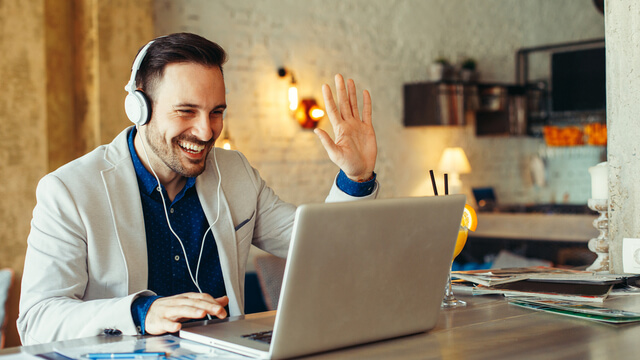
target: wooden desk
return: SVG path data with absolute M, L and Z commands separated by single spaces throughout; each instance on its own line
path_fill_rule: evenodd
M 521 308 L 510 305 L 499 296 L 468 297 L 460 296 L 471 304 L 467 308 L 442 310 L 436 328 L 429 332 L 311 356 L 310 359 L 497 359 L 573 359 L 638 358 L 637 346 L 640 339 L 640 323 L 624 325 L 609 325 Z M 607 306 L 640 311 L 640 298 L 633 296 L 607 300 Z M 131 338 L 127 337 L 109 338 L 101 336 L 68 341 L 65 345 L 83 346 Z M 35 354 L 52 351 L 54 344 L 22 347 L 24 351 Z M 0 351 L 0 355 L 18 352 L 21 348 L 11 348 Z
M 520 308 L 509 304 L 500 297 L 470 297 L 458 296 L 472 303 L 468 308 L 449 310 L 443 310 L 436 328 L 429 332 L 312 357 L 316 359 L 345 358 L 389 359 L 585 359 L 617 359 L 638 358 L 637 344 L 640 339 L 640 323 L 628 325 L 609 325 L 553 314 Z

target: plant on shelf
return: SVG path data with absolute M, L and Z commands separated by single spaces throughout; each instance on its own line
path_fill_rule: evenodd
M 440 64 L 444 66 L 450 66 L 450 64 L 449 60 L 443 57 L 439 57 L 434 61 L 436 64 Z
M 477 71 L 476 73 L 477 64 L 476 60 L 472 58 L 467 58 L 460 64 L 460 77 L 463 82 L 477 81 Z
M 469 70 L 471 71 L 475 71 L 476 69 L 477 63 L 475 59 L 471 58 L 467 58 L 462 62 L 461 67 L 463 69 Z
M 437 57 L 434 61 L 429 68 L 430 80 L 435 82 L 439 81 L 448 80 L 450 76 L 451 70 L 451 65 L 448 59 L 444 57 Z

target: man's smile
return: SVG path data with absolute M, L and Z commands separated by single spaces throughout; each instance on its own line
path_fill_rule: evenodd
M 205 148 L 205 145 L 199 145 L 184 141 L 178 141 L 178 145 L 185 151 L 191 154 L 198 154 L 202 152 Z

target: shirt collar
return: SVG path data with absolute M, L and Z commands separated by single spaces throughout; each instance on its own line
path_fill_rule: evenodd
M 137 177 L 142 191 L 149 195 L 157 188 L 158 183 L 156 179 L 143 165 L 135 150 L 134 144 L 134 140 L 137 130 L 134 126 L 129 134 L 128 141 L 129 150 Z M 183 193 L 187 190 L 195 185 L 196 179 L 195 177 L 189 177 L 183 190 L 181 193 Z

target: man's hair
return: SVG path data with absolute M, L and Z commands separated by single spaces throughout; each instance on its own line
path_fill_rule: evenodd
M 198 35 L 190 33 L 176 33 L 157 38 L 149 47 L 145 56 L 136 75 L 136 85 L 144 91 L 153 103 L 154 97 L 154 92 L 164 74 L 164 70 L 167 65 L 175 63 L 194 63 L 209 67 L 217 66 L 222 73 L 222 65 L 227 61 L 227 55 L 224 49 L 217 44 Z

